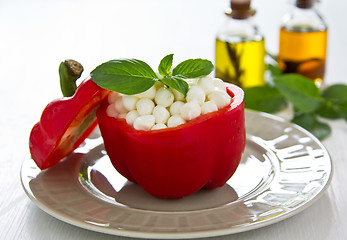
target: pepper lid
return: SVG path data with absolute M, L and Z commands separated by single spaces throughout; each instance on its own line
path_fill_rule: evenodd
M 296 6 L 299 8 L 311 8 L 313 5 L 315 0 L 296 0 Z
M 228 15 L 235 19 L 245 19 L 254 15 L 255 13 L 255 11 L 250 9 L 250 6 L 251 0 L 230 0 L 231 8 L 231 12 L 227 13 L 227 15 Z

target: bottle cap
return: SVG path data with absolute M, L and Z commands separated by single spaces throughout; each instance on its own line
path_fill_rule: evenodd
M 313 5 L 315 0 L 296 0 L 296 6 L 299 8 L 311 8 Z
M 231 6 L 231 12 L 226 14 L 228 15 L 235 19 L 245 19 L 255 14 L 255 11 L 251 10 L 250 7 L 251 0 L 230 0 Z

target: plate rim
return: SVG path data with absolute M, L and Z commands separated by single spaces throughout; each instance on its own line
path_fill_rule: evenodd
M 320 141 L 312 134 L 305 129 L 293 123 L 287 121 L 281 117 L 266 113 L 245 109 L 245 113 L 256 114 L 280 122 L 284 122 L 296 128 L 312 139 L 326 153 L 329 160 L 330 168 L 329 175 L 319 191 L 308 200 L 301 205 L 294 207 L 292 210 L 266 220 L 259 221 L 245 226 L 233 226 L 228 228 L 224 228 L 212 230 L 204 230 L 189 232 L 150 232 L 136 231 L 125 229 L 111 228 L 82 221 L 78 221 L 63 214 L 47 206 L 36 198 L 29 185 L 29 182 L 25 182 L 23 174 L 23 170 L 26 164 L 33 163 L 29 153 L 28 156 L 22 163 L 20 171 L 20 179 L 22 187 L 25 193 L 32 202 L 43 211 L 56 219 L 77 227 L 88 230 L 112 235 L 145 239 L 147 238 L 160 239 L 187 239 L 207 237 L 213 237 L 239 233 L 261 228 L 282 221 L 291 217 L 313 205 L 318 200 L 321 198 L 328 188 L 332 180 L 333 174 L 333 163 L 329 153 L 321 141 Z M 188 213 L 193 211 L 182 211 Z M 170 212 L 174 214 L 178 212 Z

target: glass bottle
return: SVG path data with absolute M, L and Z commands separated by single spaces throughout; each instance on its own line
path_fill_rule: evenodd
M 266 53 L 264 39 L 263 35 L 259 32 L 257 27 L 253 22 L 252 16 L 255 14 L 255 11 L 250 9 L 250 0 L 231 0 L 231 12 L 229 9 L 226 13 L 227 18 L 225 23 L 219 31 L 216 38 L 215 59 L 215 65 L 216 69 L 215 73 L 216 77 L 228 82 L 235 84 L 243 88 L 257 86 L 265 84 L 264 78 L 265 66 L 264 58 Z
M 316 0 L 296 0 L 292 10 L 283 16 L 280 32 L 279 49 L 279 66 L 284 73 L 298 73 L 307 77 L 315 81 L 318 86 L 322 83 L 325 72 L 327 40 L 327 27 L 323 19 L 314 6 Z

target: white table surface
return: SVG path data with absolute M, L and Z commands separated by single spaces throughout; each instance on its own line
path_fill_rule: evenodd
M 142 59 L 155 68 L 164 55 L 174 53 L 176 62 L 190 58 L 202 57 L 213 60 L 215 33 L 224 20 L 223 10 L 228 6 L 228 0 L 89 0 L 62 0 L 58 1 L 30 0 L 0 0 L 0 153 L 0 239 L 28 239 L 32 240 L 49 239 L 128 239 L 125 238 L 98 233 L 76 227 L 55 219 L 41 210 L 27 198 L 20 184 L 19 173 L 23 160 L 29 156 L 28 139 L 31 128 L 38 121 L 43 109 L 48 102 L 61 96 L 57 71 L 59 63 L 64 59 L 71 58 L 80 61 L 85 67 L 84 78 L 98 64 L 111 59 L 123 57 Z M 345 189 L 347 164 L 347 123 L 342 121 L 328 121 L 333 130 L 332 136 L 322 142 L 330 153 L 334 166 L 334 175 L 330 186 L 324 195 L 309 208 L 286 220 L 257 230 L 214 238 L 239 240 L 264 239 L 300 240 L 311 239 L 319 240 L 328 239 L 347 239 L 347 194 Z M 329 24 L 329 39 L 326 83 L 331 84 L 339 82 L 347 84 L 346 72 L 346 20 L 347 0 L 322 0 L 321 11 Z M 254 0 L 253 5 L 258 11 L 256 19 L 266 38 L 266 46 L 269 51 L 276 53 L 278 45 L 278 29 L 280 17 L 285 11 L 287 0 Z

